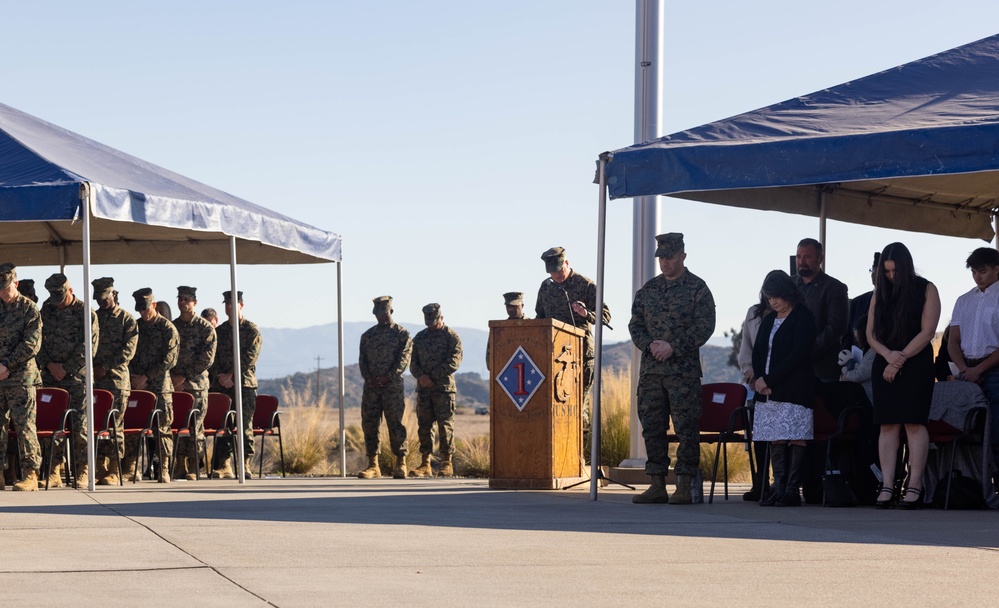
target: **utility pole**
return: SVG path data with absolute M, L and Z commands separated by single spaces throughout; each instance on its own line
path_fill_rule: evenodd
M 318 407 L 320 397 L 320 362 L 322 359 L 321 355 L 316 357 L 317 362 L 317 366 L 316 391 L 316 403 Z

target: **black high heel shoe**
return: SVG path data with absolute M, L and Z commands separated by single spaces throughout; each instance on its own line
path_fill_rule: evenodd
M 900 509 L 911 510 L 920 510 L 924 508 L 923 496 L 924 492 L 923 488 L 907 488 L 901 496 L 906 497 L 911 493 L 916 495 L 915 500 L 908 501 L 904 500 L 900 500 L 898 504 Z
M 875 505 L 875 509 L 889 509 L 895 507 L 896 499 L 894 488 L 888 487 L 884 487 L 879 490 L 879 497 L 883 492 L 888 492 L 888 498 L 884 500 L 876 500 Z

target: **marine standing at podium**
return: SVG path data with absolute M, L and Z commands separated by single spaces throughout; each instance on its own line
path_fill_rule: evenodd
M 393 478 L 404 479 L 407 473 L 405 459 L 408 452 L 406 428 L 402 422 L 405 407 L 402 374 L 409 365 L 412 351 L 412 342 L 406 329 L 394 323 L 392 317 L 392 299 L 389 295 L 373 299 L 373 311 L 378 323 L 361 334 L 358 366 L 364 381 L 361 405 L 362 424 L 368 467 L 358 474 L 358 478 L 367 479 L 382 477 L 378 461 L 379 441 L 378 432 L 383 414 L 388 427 L 391 450 L 396 456 L 396 466 L 393 472 Z
M 503 294 L 505 303 L 506 310 L 508 315 L 508 320 L 517 320 L 524 319 L 523 302 L 523 292 L 508 292 Z M 491 371 L 489 369 L 491 362 L 491 335 L 487 338 L 486 363 L 487 370 Z
M 540 286 L 536 306 L 536 319 L 554 319 L 574 326 L 585 331 L 583 342 L 583 389 L 584 405 L 582 410 L 584 434 L 588 435 L 590 427 L 590 390 L 593 382 L 595 352 L 591 327 L 597 321 L 596 312 L 596 287 L 594 282 L 572 270 L 565 256 L 565 250 L 561 247 L 553 247 L 544 252 L 541 257 L 550 276 Z M 608 307 L 604 303 L 602 318 L 603 324 L 609 324 L 611 317 Z
M 701 411 L 701 398 L 699 349 L 711 336 L 715 327 L 715 304 L 711 293 L 704 281 L 686 269 L 683 236 L 680 232 L 658 235 L 656 253 L 662 274 L 650 280 L 636 293 L 629 328 L 632 340 L 642 353 L 638 394 L 638 413 L 642 426 L 648 456 L 645 471 L 653 479 L 650 489 L 632 498 L 635 503 L 688 504 L 692 502 L 690 484 L 699 467 L 699 423 Z M 668 454 L 667 429 L 671 418 L 679 441 L 676 466 L 677 486 L 672 498 L 666 491 L 665 480 L 670 462 Z
M 453 448 L 453 423 L 456 401 L 456 386 L 454 375 L 460 365 L 462 357 L 462 343 L 456 332 L 445 325 L 439 304 L 433 303 L 425 306 L 423 311 L 427 328 L 417 333 L 413 340 L 411 372 L 416 381 L 418 431 L 422 461 L 421 465 L 411 473 L 416 477 L 427 477 L 432 475 L 431 461 L 434 425 L 438 428 L 439 451 L 441 464 L 438 475 L 442 477 L 453 476 L 452 456 Z

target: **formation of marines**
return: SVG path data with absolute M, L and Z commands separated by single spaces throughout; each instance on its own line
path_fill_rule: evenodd
M 243 295 L 240 291 L 234 304 L 227 290 L 223 296 L 230 322 L 216 327 L 212 308 L 196 315 L 196 287 L 178 286 L 179 317 L 172 320 L 157 312 L 157 302 L 151 288 L 137 289 L 133 294 L 138 320 L 120 306 L 113 277 L 102 277 L 92 282 L 97 310 L 91 313 L 94 388 L 110 391 L 116 416 L 115 441 L 103 442 L 96 456 L 95 476 L 99 485 L 117 485 L 122 475 L 129 481 L 137 479 L 136 463 L 141 446 L 138 436 L 124 437 L 124 417 L 132 390 L 147 390 L 156 396 L 158 443 L 155 448 L 160 464 L 157 482 L 169 483 L 172 475 L 192 480 L 204 461 L 204 429 L 201 423 L 190 441 L 179 443 L 177 454 L 173 454 L 173 393 L 180 390 L 194 395 L 195 407 L 205 411 L 209 389 L 228 394 L 235 405 L 234 390 L 241 390 L 244 421 L 246 471 L 253 453 L 252 424 L 257 385 L 255 369 L 262 342 L 258 326 L 242 317 Z M 86 407 L 85 303 L 76 297 L 66 275 L 56 272 L 43 283 L 49 295 L 39 310 L 33 280 L 18 281 L 16 267 L 7 263 L 0 265 L 0 454 L 4 460 L 0 475 L 0 489 L 7 487 L 4 472 L 10 468 L 7 446 L 9 429 L 15 433 L 20 471 L 14 471 L 14 491 L 37 491 L 42 464 L 42 450 L 38 440 L 36 390 L 40 386 L 62 388 L 69 394 L 73 435 L 75 479 L 86 480 L 88 443 Z M 216 477 L 233 478 L 232 446 L 219 442 Z M 242 378 L 234 378 L 231 320 L 238 314 Z M 54 449 L 52 472 L 47 480 L 50 488 L 62 485 L 61 454 Z

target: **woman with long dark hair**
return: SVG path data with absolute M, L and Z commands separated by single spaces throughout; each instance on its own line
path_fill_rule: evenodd
M 919 509 L 924 505 L 922 479 L 927 457 L 929 444 L 926 426 L 933 392 L 934 370 L 931 341 L 935 334 L 940 314 L 940 301 L 938 291 L 932 283 L 916 274 L 910 251 L 901 243 L 892 243 L 883 249 L 868 316 L 867 335 L 869 344 L 876 354 L 872 372 L 874 420 L 880 427 L 878 448 L 883 480 L 876 504 L 876 508 L 890 508 L 897 503 L 900 508 Z M 900 497 L 896 495 L 896 463 L 901 431 L 904 425 L 909 451 L 909 473 L 906 488 Z
M 756 403 L 753 424 L 754 441 L 769 442 L 774 479 L 773 492 L 760 503 L 764 506 L 801 506 L 799 490 L 805 467 L 805 442 L 813 438 L 814 375 L 811 356 L 816 333 L 814 317 L 805 305 L 803 296 L 789 276 L 781 270 L 773 270 L 766 276 L 762 290 L 771 310 L 762 320 L 753 348 L 754 390 L 767 401 Z
M 772 311 L 770 307 L 768 298 L 761 291 L 759 295 L 759 302 L 749 307 L 741 331 L 741 342 L 737 360 L 745 382 L 751 389 L 756 379 L 753 370 L 753 349 L 758 331 L 764 317 Z M 767 474 L 763 469 L 762 464 L 765 460 L 767 443 L 759 441 L 753 441 L 753 450 L 758 469 L 752 481 L 752 488 L 742 496 L 745 501 L 760 501 L 762 488 L 766 486 L 764 479 Z M 754 394 L 753 401 L 755 409 L 756 396 Z

